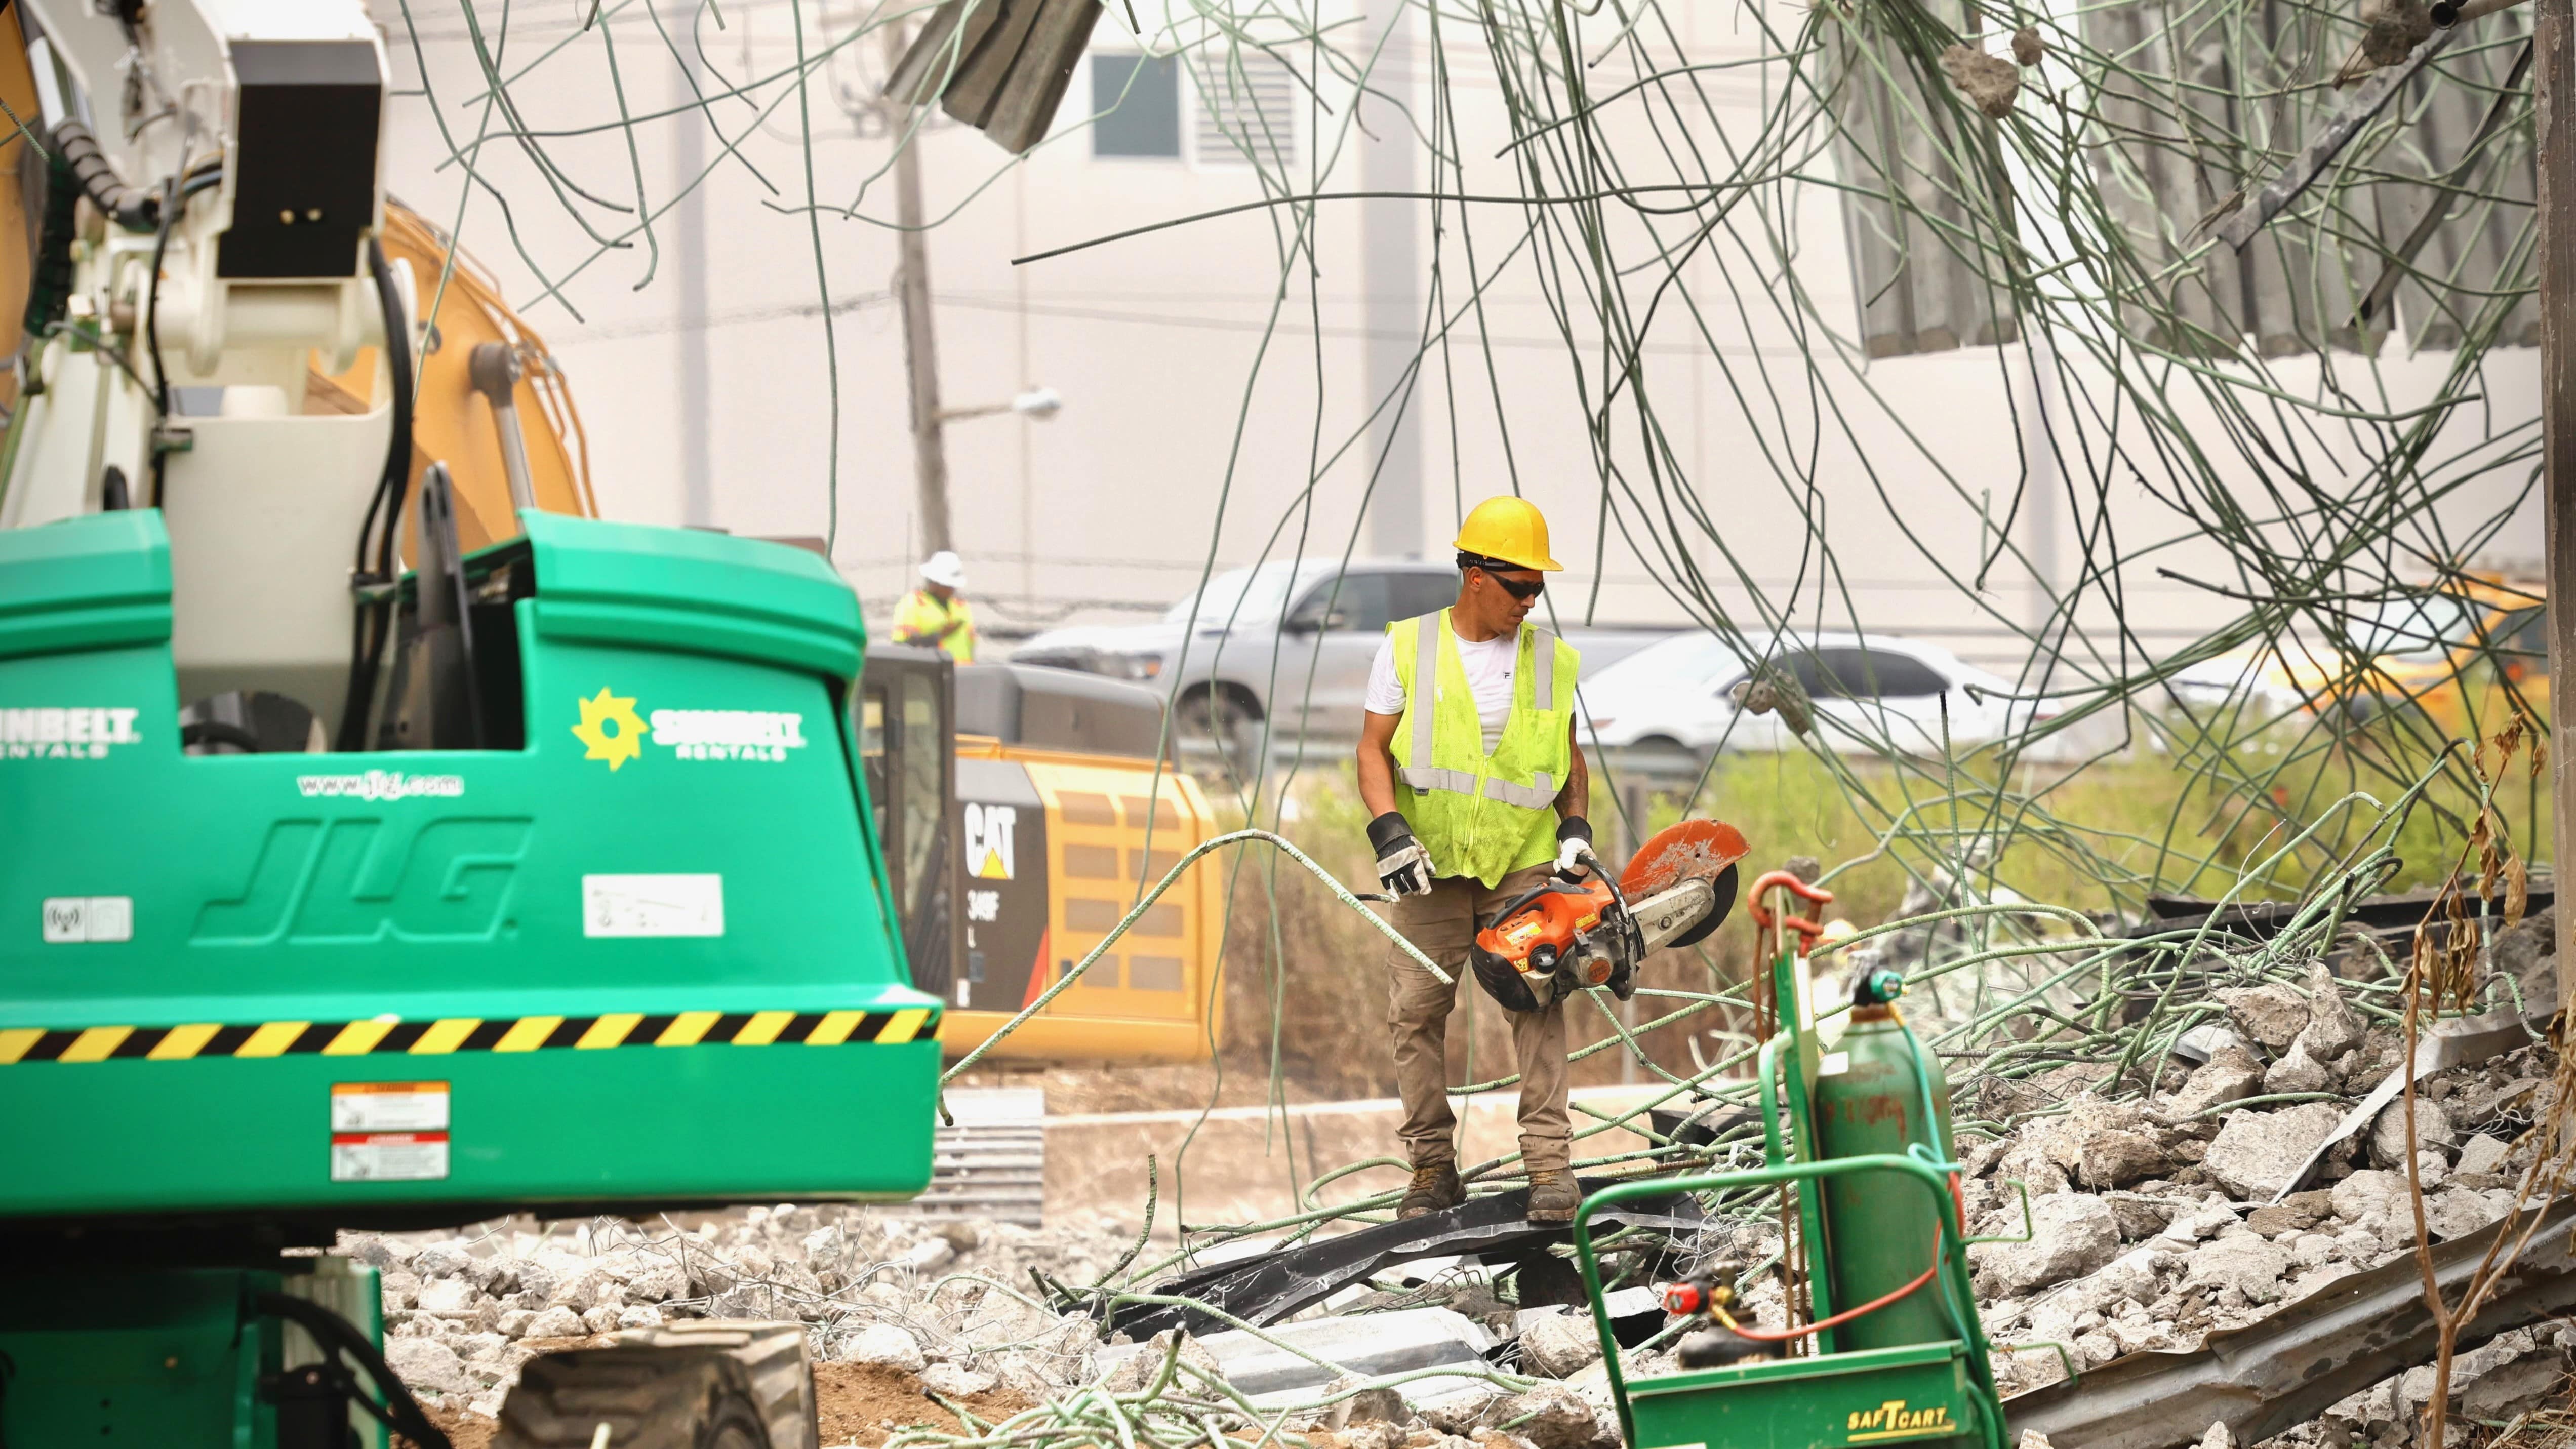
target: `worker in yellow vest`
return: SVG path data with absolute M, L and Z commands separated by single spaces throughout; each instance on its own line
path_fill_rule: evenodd
M 1556 563 L 1542 513 L 1522 498 L 1490 497 L 1468 515 L 1454 544 L 1463 581 L 1454 606 L 1390 625 L 1368 683 L 1356 771 L 1382 887 L 1395 898 L 1388 919 L 1415 947 L 1455 978 L 1470 976 L 1469 949 L 1481 919 L 1590 850 L 1587 766 L 1573 733 L 1577 651 L 1527 619 Z M 1403 1123 L 1399 1133 L 1413 1172 L 1398 1216 L 1417 1216 L 1463 1202 L 1445 1074 L 1445 1028 L 1458 991 L 1401 953 L 1390 953 L 1390 1020 Z M 1518 1116 L 1532 1221 L 1568 1222 L 1579 1201 L 1571 1173 L 1564 1004 L 1559 998 L 1537 1011 L 1512 1011 L 1510 1021 L 1521 1084 Z
M 940 649 L 961 665 L 975 662 L 976 633 L 970 608 L 958 594 L 966 582 L 962 562 L 954 551 L 942 550 L 932 555 L 919 569 L 923 585 L 906 595 L 897 608 L 891 631 L 891 642 Z

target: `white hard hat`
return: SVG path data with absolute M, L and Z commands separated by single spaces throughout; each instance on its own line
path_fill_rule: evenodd
M 965 572 L 959 556 L 954 551 L 942 550 L 932 555 L 920 568 L 920 574 L 926 581 L 954 589 L 962 589 L 965 585 Z

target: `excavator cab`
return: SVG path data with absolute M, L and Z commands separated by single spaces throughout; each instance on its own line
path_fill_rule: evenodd
M 1163 701 L 1152 690 L 1076 671 L 1012 664 L 957 665 L 936 650 L 878 644 L 870 649 L 855 709 L 874 817 L 916 987 L 945 999 L 941 1045 L 952 1059 L 972 1050 L 1079 964 L 1190 850 L 1219 832 L 1197 781 L 1164 762 Z M 1216 870 L 1194 862 L 1139 914 L 1135 924 L 1046 1009 L 993 1047 L 988 1060 L 1203 1061 L 1213 1050 L 1221 918 Z

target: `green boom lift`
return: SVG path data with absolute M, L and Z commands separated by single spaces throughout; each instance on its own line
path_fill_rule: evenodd
M 900 1199 L 929 1179 L 940 1000 L 911 989 L 872 831 L 848 705 L 866 642 L 854 596 L 821 558 L 783 545 L 519 510 L 519 536 L 461 555 L 443 469 L 409 488 L 410 289 L 376 250 L 385 54 L 359 0 L 278 5 L 23 3 L 56 176 L 86 198 L 48 218 L 46 256 L 66 270 L 0 457 L 0 840 L 0 1444 L 336 1449 L 387 1443 L 387 1420 L 424 1445 L 443 1442 L 386 1369 L 374 1271 L 328 1255 L 338 1229 L 444 1226 L 523 1209 L 560 1217 L 756 1201 Z M 652 1444 L 802 1449 L 812 1434 L 810 1383 L 782 1424 L 738 1342 L 675 1330 L 672 1343 L 569 1356 L 502 1442 Z M 367 413 L 278 406 L 303 394 L 309 354 L 386 357 Z
M 1779 942 L 1762 982 L 1767 1036 L 1758 1055 L 1766 1165 L 1758 1170 L 1645 1180 L 1594 1192 L 1579 1208 L 1572 1233 L 1629 1449 L 1849 1449 L 1914 1441 L 1945 1449 L 2004 1449 L 2005 1421 L 1966 1268 L 1963 1237 L 1946 1084 L 1937 1059 L 1908 1029 L 1893 1003 L 1903 984 L 1894 972 L 1871 972 L 1855 983 L 1851 1023 L 1830 1052 L 1816 1036 L 1809 951 L 1818 925 L 1765 901 L 1776 892 L 1822 903 L 1831 895 L 1776 871 L 1755 882 L 1753 914 Z M 1589 1220 L 1612 1203 L 1676 1191 L 1734 1192 L 1766 1188 L 1780 1190 L 1785 1271 L 1796 1327 L 1765 1331 L 1728 1318 L 1735 1285 L 1709 1281 L 1667 1290 L 1667 1307 L 1709 1323 L 1681 1342 L 1681 1371 L 1636 1380 L 1622 1375 Z

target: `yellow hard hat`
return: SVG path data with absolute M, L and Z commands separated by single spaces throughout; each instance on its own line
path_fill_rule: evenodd
M 1562 571 L 1562 566 L 1551 557 L 1547 523 L 1537 507 L 1523 498 L 1503 494 L 1483 501 L 1468 514 L 1452 547 L 1460 551 L 1480 555 L 1524 568 L 1545 571 Z

